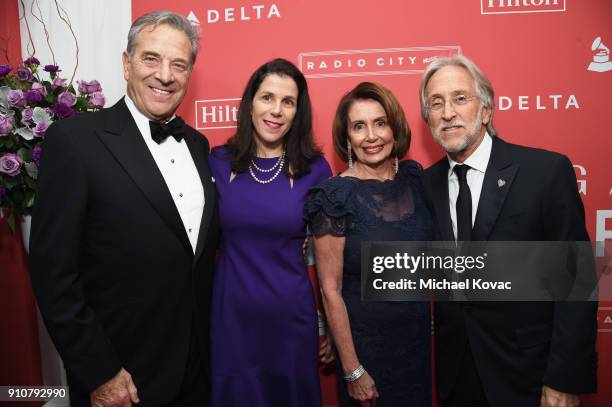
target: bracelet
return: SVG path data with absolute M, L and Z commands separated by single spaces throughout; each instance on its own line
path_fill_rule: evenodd
M 360 366 L 348 375 L 344 376 L 344 380 L 349 383 L 358 380 L 365 372 L 363 365 L 360 365 Z

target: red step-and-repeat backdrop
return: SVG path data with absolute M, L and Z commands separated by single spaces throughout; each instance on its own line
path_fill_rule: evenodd
M 463 54 L 473 59 L 490 78 L 496 91 L 495 125 L 501 137 L 511 142 L 559 151 L 569 156 L 575 166 L 579 189 L 586 207 L 588 228 L 593 239 L 600 241 L 612 241 L 612 174 L 610 160 L 612 65 L 607 47 L 612 46 L 612 0 L 387 0 L 383 1 L 355 0 L 334 1 L 324 0 L 239 0 L 205 1 L 132 0 L 134 17 L 156 9 L 169 9 L 183 14 L 201 27 L 201 48 L 188 93 L 180 112 L 191 125 L 205 134 L 214 145 L 222 144 L 233 133 L 239 98 L 250 75 L 261 64 L 275 57 L 283 57 L 297 64 L 308 79 L 313 105 L 316 138 L 336 172 L 345 166 L 334 154 L 331 139 L 331 124 L 337 103 L 341 96 L 363 80 L 380 82 L 392 90 L 403 105 L 413 132 L 413 141 L 409 156 L 427 166 L 441 157 L 442 152 L 434 142 L 419 112 L 418 84 L 424 67 L 436 56 Z M 603 301 L 600 305 L 598 347 L 600 354 L 599 395 L 582 401 L 586 406 L 612 406 L 612 303 Z M 336 405 L 333 377 L 323 376 L 326 405 Z M 601 251 L 598 261 L 600 268 L 611 261 Z

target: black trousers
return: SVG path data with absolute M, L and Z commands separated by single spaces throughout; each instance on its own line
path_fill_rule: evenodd
M 468 343 L 463 357 L 456 382 L 449 396 L 446 400 L 439 400 L 440 407 L 489 407 L 476 366 L 469 342 Z
M 183 379 L 180 390 L 176 398 L 171 403 L 160 406 L 153 400 L 149 401 L 152 405 L 162 407 L 210 407 L 210 388 L 209 379 L 207 373 L 207 367 L 203 364 L 197 340 L 195 323 L 193 322 L 187 362 Z M 90 407 L 89 395 L 82 394 L 70 393 L 71 407 Z M 135 407 L 143 406 L 142 402 L 139 404 L 134 404 Z
M 210 387 L 209 380 L 206 373 L 206 368 L 202 362 L 201 353 L 199 349 L 196 333 L 195 320 L 192 325 L 189 353 L 185 373 L 179 393 L 177 397 L 169 407 L 206 407 L 210 406 Z

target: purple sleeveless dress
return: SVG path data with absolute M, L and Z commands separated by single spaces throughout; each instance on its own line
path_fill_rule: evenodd
M 230 183 L 230 162 L 224 157 L 225 147 L 214 149 L 209 160 L 218 193 L 221 230 L 219 256 L 214 278 L 211 324 L 212 382 L 212 405 L 216 407 L 290 407 L 294 406 L 316 407 L 321 405 L 318 365 L 318 327 L 313 289 L 308 277 L 302 250 L 306 227 L 303 217 L 303 208 L 310 188 L 331 176 L 330 167 L 322 157 L 312 163 L 308 174 L 294 180 L 292 187 L 288 177 L 281 173 L 273 182 L 263 185 L 255 181 L 248 172 L 237 175 Z M 255 158 L 255 162 L 261 168 L 271 168 L 278 159 Z M 258 179 L 268 179 L 274 172 L 263 174 L 257 171 Z

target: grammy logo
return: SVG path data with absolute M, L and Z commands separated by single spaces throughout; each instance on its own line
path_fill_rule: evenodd
M 610 61 L 609 50 L 601 41 L 601 37 L 597 37 L 592 44 L 592 51 L 597 51 L 593 57 L 593 60 L 590 64 L 588 68 L 589 71 L 600 72 L 606 72 L 612 70 L 612 61 Z

